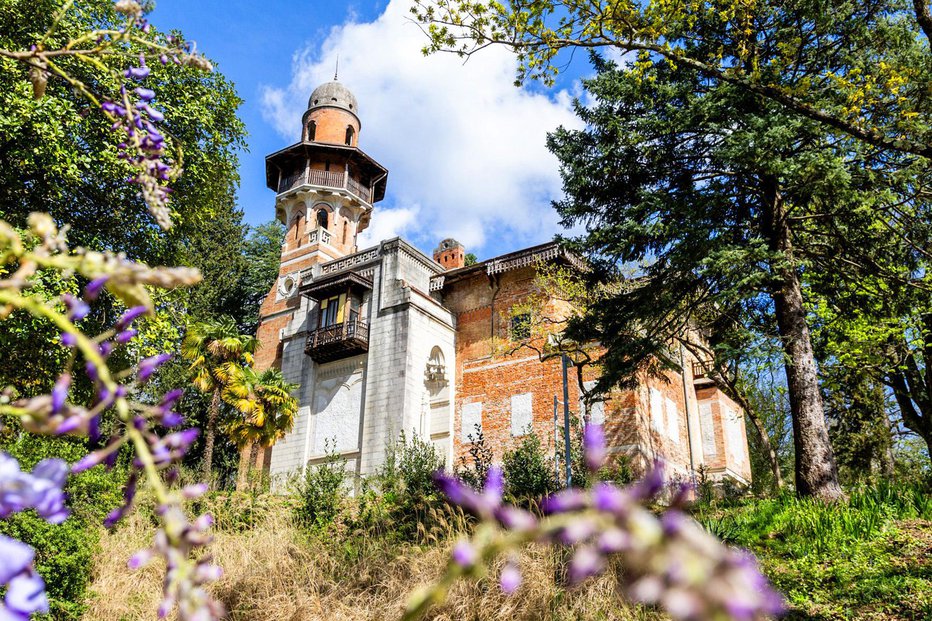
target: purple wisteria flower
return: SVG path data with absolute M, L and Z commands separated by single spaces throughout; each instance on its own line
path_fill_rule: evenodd
M 508 551 L 522 543 L 535 542 L 566 547 L 571 550 L 566 570 L 567 582 L 575 585 L 605 570 L 609 555 L 616 555 L 624 569 L 623 582 L 629 598 L 642 603 L 662 606 L 674 619 L 731 619 L 735 621 L 753 621 L 767 615 L 776 615 L 784 610 L 783 598 L 770 586 L 750 554 L 724 546 L 679 508 L 685 496 L 681 488 L 660 518 L 646 508 L 644 503 L 658 503 L 665 484 L 659 463 L 641 480 L 625 489 L 608 482 L 594 481 L 590 489 L 572 488 L 557 492 L 540 503 L 546 516 L 539 520 L 529 513 L 501 502 L 501 470 L 492 467 L 485 488 L 480 494 L 449 475 L 437 473 L 434 479 L 450 501 L 479 516 L 483 522 L 474 541 L 461 540 L 453 549 L 453 565 L 457 573 L 477 574 L 476 561 L 499 551 Z M 583 433 L 584 461 L 593 480 L 607 457 L 602 427 L 590 424 Z M 507 562 L 499 578 L 501 590 L 510 595 L 521 585 L 521 573 L 513 557 Z M 432 594 L 411 601 L 408 619 L 425 612 Z
M 64 461 L 56 459 L 45 460 L 36 465 L 31 473 L 22 472 L 17 460 L 5 453 L 0 453 L 0 518 L 6 518 L 15 513 L 33 508 L 39 516 L 54 524 L 62 523 L 70 514 L 65 505 L 65 495 L 62 489 L 65 483 L 69 467 Z
M 34 552 L 32 548 L 18 541 L 0 535 L 0 587 L 5 587 L 5 595 L 0 607 L 0 621 L 28 621 L 34 613 L 47 614 L 50 609 L 43 579 L 33 569 Z

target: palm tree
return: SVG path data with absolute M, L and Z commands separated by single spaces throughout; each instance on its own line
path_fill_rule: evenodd
M 257 339 L 249 335 L 241 334 L 232 318 L 224 317 L 197 323 L 190 326 L 181 347 L 182 358 L 190 361 L 189 369 L 192 375 L 192 383 L 204 393 L 213 393 L 205 431 L 205 444 L 202 468 L 204 479 L 209 479 L 211 473 L 217 421 L 220 411 L 223 389 L 233 376 L 244 366 L 252 364 L 252 356 L 258 345 Z
M 237 482 L 237 490 L 245 487 L 249 470 L 255 463 L 259 448 L 268 449 L 293 429 L 295 415 L 298 409 L 298 401 L 290 394 L 298 385 L 286 382 L 281 372 L 276 369 L 269 369 L 258 375 L 250 366 L 235 370 L 223 391 L 224 399 L 238 410 L 243 416 L 232 421 L 227 430 L 229 435 L 241 450 L 240 469 Z

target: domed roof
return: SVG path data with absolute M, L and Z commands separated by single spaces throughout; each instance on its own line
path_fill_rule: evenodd
M 356 97 L 342 84 L 337 81 L 331 81 L 318 86 L 312 93 L 307 107 L 311 109 L 328 106 L 340 108 L 348 111 L 358 116 L 358 105 Z

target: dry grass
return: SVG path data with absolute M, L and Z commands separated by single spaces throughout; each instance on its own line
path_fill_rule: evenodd
M 232 620 L 295 621 L 344 621 L 368 619 L 398 619 L 410 591 L 437 578 L 445 565 L 451 543 L 447 539 L 424 547 L 391 545 L 377 537 L 310 536 L 295 527 L 285 506 L 264 511 L 249 529 L 218 531 L 213 551 L 226 576 L 215 586 L 215 593 L 227 606 Z M 617 595 L 615 578 L 610 574 L 568 593 L 553 578 L 558 566 L 551 550 L 536 548 L 526 551 L 521 560 L 526 583 L 513 598 L 502 597 L 493 579 L 459 583 L 453 590 L 446 606 L 433 610 L 429 618 L 439 621 L 478 621 L 505 619 L 613 620 L 660 619 L 658 615 L 626 605 Z M 152 566 L 136 573 L 126 570 L 126 562 L 132 552 L 144 546 L 152 531 L 141 513 L 116 532 L 103 535 L 101 555 L 96 559 L 92 588 L 96 594 L 85 618 L 94 621 L 127 621 L 152 618 L 159 599 L 161 567 Z

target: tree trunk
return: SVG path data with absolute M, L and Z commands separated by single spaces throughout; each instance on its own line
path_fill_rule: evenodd
M 261 479 L 262 466 L 257 465 L 257 460 L 260 448 L 258 443 L 254 443 L 250 446 L 249 457 L 249 467 L 247 471 L 247 476 L 252 478 L 248 479 L 249 487 L 253 487 L 256 482 L 255 474 L 258 470 Z
M 796 487 L 798 494 L 832 502 L 843 499 L 845 495 L 839 483 L 836 463 L 826 424 L 809 328 L 806 319 L 803 296 L 793 250 L 791 235 L 777 179 L 773 177 L 763 179 L 766 196 L 764 202 L 764 228 L 769 233 L 771 248 L 780 254 L 773 267 L 774 288 L 773 293 L 777 323 L 786 358 L 785 368 L 794 434 Z
M 769 434 L 763 422 L 751 408 L 745 408 L 746 415 L 750 419 L 758 433 L 763 448 L 766 453 L 774 479 L 774 486 L 778 491 L 783 489 L 784 484 L 778 456 L 771 442 Z
M 219 388 L 214 391 L 210 407 L 208 419 L 205 431 L 205 439 L 204 452 L 202 466 L 202 478 L 204 482 L 210 484 L 212 472 L 212 464 L 216 430 L 216 423 L 219 413 L 221 402 L 221 393 Z
M 248 484 L 248 476 L 253 460 L 251 454 L 252 445 L 248 445 L 240 448 L 240 459 L 237 476 L 236 491 L 246 491 Z
M 923 393 L 928 389 L 914 373 L 910 384 L 905 374 L 900 371 L 894 371 L 888 375 L 887 383 L 893 390 L 895 398 L 899 407 L 902 420 L 905 427 L 920 436 L 928 445 L 930 460 L 932 460 L 932 406 L 932 400 Z M 914 364 L 905 366 L 916 366 Z

